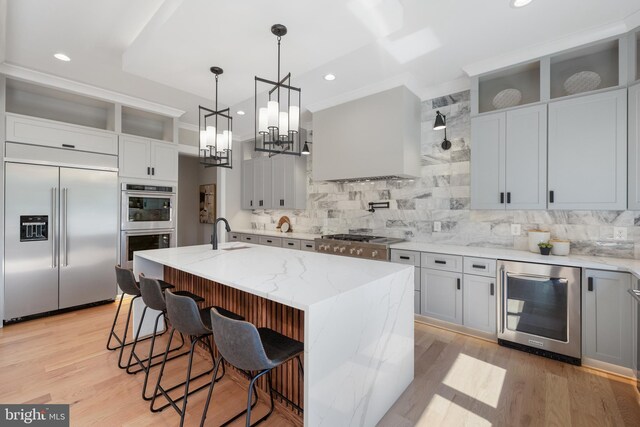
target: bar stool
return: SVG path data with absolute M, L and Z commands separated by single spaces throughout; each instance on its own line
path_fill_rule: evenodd
M 177 295 L 170 291 L 166 291 L 165 296 L 167 315 L 172 326 L 167 347 L 167 352 L 170 348 L 172 339 L 175 332 L 191 336 L 191 341 L 186 379 L 184 382 L 166 389 L 161 386 L 161 382 L 169 353 L 165 352 L 150 406 L 151 412 L 158 412 L 169 406 L 173 407 L 180 416 L 180 426 L 183 426 L 187 406 L 188 396 L 209 386 L 209 382 L 193 390 L 189 390 L 190 382 L 212 372 L 213 366 L 209 370 L 191 378 L 191 372 L 195 347 L 198 342 L 203 343 L 209 351 L 213 363 L 215 359 L 213 348 L 209 339 L 212 335 L 209 310 L 213 307 L 199 309 L 194 300 L 186 296 Z M 221 307 L 214 307 L 221 316 L 239 321 L 243 321 L 243 317 Z M 175 400 L 171 398 L 167 393 L 183 385 L 185 386 L 183 395 Z M 170 402 L 159 408 L 155 407 L 156 397 L 163 396 Z M 216 378 L 217 374 L 213 376 L 211 382 L 218 382 L 224 375 L 224 367 L 221 378 Z M 182 399 L 182 409 L 176 404 Z
M 251 376 L 248 393 L 247 408 L 221 425 L 225 426 L 234 421 L 246 413 L 246 427 L 253 427 L 267 419 L 273 413 L 274 403 L 271 370 L 295 358 L 298 362 L 300 373 L 303 374 L 303 370 L 300 355 L 304 350 L 303 343 L 285 336 L 269 328 L 257 328 L 251 323 L 225 317 L 214 307 L 210 311 L 213 333 L 220 355 L 215 363 L 213 377 L 216 376 L 220 363 L 224 361 L 241 370 L 258 373 Z M 254 423 L 250 425 L 251 410 L 253 406 L 251 402 L 252 391 L 255 392 L 255 384 L 258 379 L 267 374 L 270 394 L 270 409 L 268 413 Z M 202 427 L 205 421 L 215 382 L 211 381 L 200 425 Z
M 109 335 L 106 347 L 110 351 L 120 349 L 118 361 L 118 366 L 122 369 L 127 368 L 122 363 L 122 358 L 124 347 L 131 345 L 136 341 L 126 342 L 128 328 L 131 317 L 134 301 L 141 296 L 138 284 L 135 279 L 133 271 L 117 265 L 115 266 L 116 278 L 117 283 L 122 292 L 118 306 Z M 115 330 L 121 306 L 125 296 L 132 296 L 128 311 L 122 338 L 118 336 Z M 161 289 L 167 289 L 174 288 L 174 286 L 164 281 L 160 281 Z M 112 348 L 111 343 L 113 337 L 119 343 Z M 142 340 L 149 339 L 149 337 Z
M 144 371 L 145 375 L 142 392 L 142 396 L 144 400 L 151 400 L 152 396 L 147 396 L 147 389 L 148 379 L 151 367 L 159 365 L 163 361 L 159 360 L 153 363 L 153 359 L 164 356 L 165 353 L 153 354 L 154 350 L 158 325 L 160 318 L 164 318 L 166 326 L 166 304 L 162 287 L 158 279 L 148 278 L 141 274 L 139 284 L 142 299 L 145 304 L 137 330 L 127 364 L 126 373 L 133 374 Z M 148 308 L 159 312 L 155 318 L 148 358 L 142 359 L 136 354 L 136 347 L 145 317 Z M 204 302 L 205 299 L 188 291 L 181 290 L 179 291 L 174 291 L 174 294 L 184 296 L 192 299 L 197 303 Z M 170 353 L 180 350 L 184 344 L 184 337 L 180 333 L 181 343 L 178 347 L 169 350 Z M 166 358 L 170 360 L 189 354 L 188 351 Z M 140 368 L 136 370 L 131 369 L 137 364 Z M 131 362 L 135 357 L 135 363 Z

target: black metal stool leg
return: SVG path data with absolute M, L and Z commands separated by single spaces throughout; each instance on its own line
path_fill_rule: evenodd
M 143 324 L 143 322 L 148 308 L 145 304 L 142 314 L 141 319 L 136 332 L 131 350 L 127 363 L 125 367 L 120 366 L 120 362 L 119 365 L 120 368 L 126 369 L 126 372 L 130 374 L 134 372 L 128 371 L 131 366 L 132 359 L 135 354 L 135 350 L 139 337 Z M 155 339 L 155 334 L 156 330 L 154 327 L 153 335 L 152 344 Z M 135 358 L 139 361 L 138 357 Z M 157 320 L 156 325 L 157 327 Z
M 119 339 L 115 333 L 115 326 L 116 326 L 119 314 L 124 297 L 125 293 L 122 293 L 120 299 L 111 329 L 109 335 L 109 337 L 107 343 L 106 348 L 111 351 L 115 350 L 119 347 L 118 346 L 114 347 L 110 347 L 111 339 L 115 336 L 117 341 L 121 343 L 120 339 Z
M 222 423 L 220 427 L 224 427 L 229 425 L 247 413 L 247 425 L 249 425 L 251 408 L 252 409 L 256 406 L 258 399 L 257 392 L 255 388 L 255 384 L 258 379 L 269 372 L 271 370 L 266 370 L 258 373 L 257 375 L 250 377 L 250 382 L 248 392 L 248 396 L 247 409 L 240 412 L 228 420 Z M 267 415 L 251 426 L 254 426 L 263 421 L 270 415 L 272 411 L 270 411 Z M 252 391 L 256 400 L 254 403 L 251 403 L 251 399 Z M 273 400 L 273 396 L 271 396 L 272 402 Z
M 212 394 L 216 381 L 212 380 L 210 385 L 201 420 L 200 427 L 203 427 L 206 417 Z M 212 378 L 215 379 L 217 375 L 220 364 L 224 366 L 224 362 L 222 356 L 219 356 L 215 363 L 214 368 L 214 372 Z
M 136 296 L 131 299 L 129 307 L 126 321 L 122 339 L 122 344 L 120 347 L 120 351 L 118 361 L 118 366 L 122 369 L 126 368 L 122 364 L 122 358 L 124 347 L 128 345 L 126 341 L 127 334 L 133 307 L 134 300 L 140 297 Z M 128 344 L 134 344 L 133 343 Z
M 166 349 L 161 366 L 153 396 L 150 403 L 150 409 L 152 412 L 156 412 L 159 410 L 154 410 L 155 399 L 159 396 L 158 392 L 160 388 L 160 383 L 163 375 L 168 353 L 175 330 L 176 329 L 172 328 Z

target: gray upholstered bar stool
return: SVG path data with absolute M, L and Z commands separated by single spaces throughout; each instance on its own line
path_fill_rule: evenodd
M 124 370 L 127 366 L 122 364 L 122 359 L 124 347 L 131 345 L 136 341 L 126 342 L 128 328 L 131 317 L 133 305 L 136 299 L 141 297 L 139 286 L 135 279 L 133 271 L 117 265 L 115 268 L 117 284 L 122 292 L 116 313 L 115 314 L 106 347 L 109 350 L 120 350 L 118 361 L 118 366 Z M 122 337 L 118 336 L 115 329 L 123 300 L 127 296 L 132 296 L 129 307 Z M 173 288 L 174 286 L 164 281 L 160 281 L 160 285 L 163 290 Z M 111 346 L 112 337 L 119 344 L 115 346 Z
M 141 316 L 127 364 L 127 373 L 134 374 L 143 371 L 145 375 L 142 391 L 142 396 L 144 400 L 151 400 L 151 396 L 147 396 L 147 387 L 149 374 L 151 367 L 159 365 L 163 361 L 159 360 L 153 362 L 154 359 L 164 356 L 164 352 L 154 355 L 155 344 L 159 321 L 163 317 L 166 325 L 166 304 L 163 290 L 159 280 L 151 278 L 148 278 L 141 274 L 139 284 L 142 299 L 145 304 Z M 159 311 L 155 318 L 154 326 L 151 337 L 151 342 L 147 358 L 141 359 L 136 352 L 136 348 L 146 314 L 148 309 Z M 204 302 L 205 299 L 188 291 L 180 290 L 173 293 L 190 298 L 197 303 Z M 181 343 L 178 347 L 168 350 L 170 354 L 182 348 L 184 344 L 184 337 L 180 333 Z M 189 354 L 187 351 L 167 358 L 168 361 Z M 134 370 L 136 363 L 139 368 Z
M 190 382 L 213 371 L 213 366 L 206 371 L 191 378 L 194 351 L 197 343 L 200 342 L 206 346 L 209 351 L 212 363 L 215 359 L 212 345 L 209 339 L 212 337 L 210 309 L 215 308 L 221 316 L 238 321 L 243 321 L 243 317 L 221 307 L 211 307 L 199 309 L 194 300 L 186 296 L 178 295 L 170 291 L 165 291 L 167 314 L 172 327 L 165 353 L 150 406 L 151 412 L 158 412 L 171 405 L 180 415 L 180 426 L 183 426 L 187 406 L 188 396 L 209 386 L 208 382 L 193 390 L 189 390 Z M 191 340 L 188 365 L 185 382 L 166 389 L 161 383 L 173 336 L 176 331 L 184 335 L 190 336 Z M 178 398 L 171 398 L 167 393 L 184 384 L 184 394 Z M 155 405 L 156 400 L 161 394 L 169 403 L 156 409 Z M 221 378 L 216 377 L 217 373 L 212 377 L 211 382 L 219 381 L 224 375 L 224 369 Z M 182 408 L 176 404 L 182 400 Z
M 220 355 L 216 361 L 213 376 L 215 377 L 220 364 L 224 361 L 241 370 L 256 373 L 250 377 L 250 383 L 248 393 L 247 408 L 221 425 L 226 426 L 246 413 L 246 427 L 253 427 L 267 419 L 274 410 L 274 390 L 272 386 L 271 371 L 281 365 L 294 358 L 298 361 L 300 372 L 303 373 L 300 355 L 304 350 L 303 343 L 285 336 L 269 328 L 257 328 L 251 323 L 228 318 L 222 315 L 216 308 L 211 308 L 211 323 L 215 341 L 219 351 Z M 258 379 L 267 374 L 270 393 L 270 409 L 268 413 L 254 423 L 250 423 L 252 405 L 251 400 L 252 390 L 255 394 L 255 384 Z M 211 381 L 200 425 L 204 425 L 215 382 Z

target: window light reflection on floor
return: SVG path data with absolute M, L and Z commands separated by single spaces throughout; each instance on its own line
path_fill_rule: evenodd
M 444 426 L 455 425 L 461 425 L 479 427 L 492 426 L 491 422 L 445 398 L 437 394 L 435 394 L 417 422 L 415 427 L 424 427 L 440 425 Z M 457 419 L 454 422 L 453 418 Z
M 442 383 L 466 395 L 494 408 L 497 408 L 507 370 L 462 353 L 457 356 Z

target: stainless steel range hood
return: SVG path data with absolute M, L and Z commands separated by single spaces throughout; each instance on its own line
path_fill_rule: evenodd
M 313 148 L 313 180 L 344 181 L 367 179 L 413 178 L 420 175 L 420 99 L 403 85 L 392 89 L 315 112 L 313 116 L 314 141 Z

